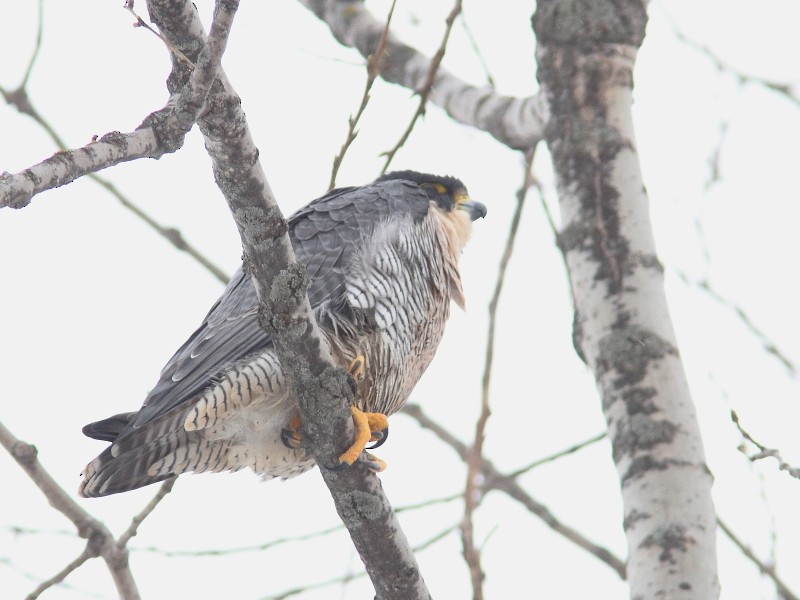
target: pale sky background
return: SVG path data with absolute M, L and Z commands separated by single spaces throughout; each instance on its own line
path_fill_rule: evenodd
M 719 294 L 737 304 L 795 365 L 800 363 L 797 275 L 800 107 L 782 96 L 717 68 L 706 55 L 675 37 L 676 28 L 742 72 L 785 83 L 800 82 L 797 2 L 692 1 L 652 2 L 647 37 L 637 62 L 634 114 L 638 145 L 673 316 L 702 429 L 719 515 L 766 561 L 774 551 L 780 575 L 800 593 L 800 485 L 767 460 L 752 466 L 735 448 L 741 439 L 727 417 L 733 407 L 752 434 L 800 467 L 798 376 L 769 355 L 733 311 L 676 277 L 708 278 Z M 0 419 L 18 438 L 36 444 L 42 464 L 72 494 L 80 471 L 104 446 L 80 435 L 84 423 L 138 407 L 167 359 L 192 332 L 224 287 L 187 255 L 180 253 L 89 180 L 35 197 L 26 210 L 0 210 Z M 198 558 L 173 557 L 142 550 L 185 551 L 235 548 L 318 531 L 338 523 L 330 496 L 316 471 L 286 483 L 262 483 L 249 471 L 232 475 L 184 476 L 130 544 L 132 568 L 143 597 L 260 598 L 360 570 L 361 563 L 344 531 L 309 541 L 286 544 L 261 552 Z M 333 158 L 362 95 L 365 73 L 360 55 L 335 43 L 325 26 L 293 0 L 242 3 L 223 64 L 240 96 L 272 187 L 286 215 L 325 191 Z M 592 378 L 571 347 L 572 312 L 562 263 L 536 196 L 530 196 L 501 304 L 486 454 L 499 468 L 509 471 L 603 431 L 604 424 Z M 454 311 L 440 353 L 410 399 L 465 442 L 474 434 L 487 326 L 486 311 L 522 172 L 520 157 L 484 134 L 453 123 L 433 106 L 392 166 L 459 176 L 488 208 L 461 260 L 468 312 Z M 130 131 L 166 101 L 167 53 L 155 36 L 137 28 L 117 1 L 45 2 L 44 45 L 28 88 L 33 103 L 73 148 L 111 130 Z M 625 598 L 628 589 L 608 567 L 560 538 L 506 495 L 488 495 L 476 517 L 477 537 L 484 543 L 487 597 Z M 187 239 L 230 274 L 242 255 L 236 229 L 213 179 L 199 133 L 195 130 L 177 154 L 123 165 L 102 173 L 160 223 L 179 228 Z M 66 519 L 52 509 L 10 457 L 0 451 L 0 597 L 21 598 L 76 557 L 85 546 Z M 625 558 L 619 487 L 607 441 L 521 477 L 527 490 L 566 523 Z M 402 414 L 392 419 L 392 437 L 378 454 L 390 464 L 381 481 L 396 508 L 462 491 L 466 471 L 453 452 Z M 501 93 L 526 96 L 536 91 L 531 1 L 466 2 L 463 14 Z M 337 182 L 355 186 L 372 180 L 417 107 L 408 90 L 379 82 Z M 36 33 L 36 2 L 4 4 L 0 56 L 0 86 L 15 88 L 26 66 Z M 51 155 L 55 147 L 37 124 L 0 105 L 0 171 L 16 172 Z M 434 598 L 467 598 L 471 591 L 456 532 L 417 555 Z M 438 45 L 451 2 L 399 0 L 393 25 L 394 34 L 430 54 Z M 720 534 L 719 561 L 724 600 L 775 598 L 774 587 Z M 44 595 L 50 600 L 116 597 L 103 562 L 94 560 Z M 399 516 L 412 545 L 421 544 L 461 520 L 462 503 L 449 502 Z M 157 490 L 150 488 L 81 504 L 118 534 Z M 483 82 L 482 70 L 462 26 L 457 24 L 443 65 L 468 81 Z M 308 599 L 373 597 L 366 578 L 308 593 Z M 557 207 L 547 151 L 540 146 L 535 167 L 554 215 Z M 710 159 L 719 148 L 719 179 L 710 183 Z M 379 19 L 388 12 L 388 0 L 367 3 Z M 213 1 L 196 1 L 208 25 Z M 14 534 L 14 526 L 35 529 L 37 534 Z

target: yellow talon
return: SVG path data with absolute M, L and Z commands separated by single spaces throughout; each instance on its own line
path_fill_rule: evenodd
M 354 358 L 349 367 L 348 371 L 354 379 L 358 382 L 363 381 L 365 375 L 364 371 L 365 363 L 365 359 L 364 355 L 359 355 Z
M 374 439 L 373 432 L 382 432 L 388 428 L 388 420 L 385 414 L 377 413 L 366 413 L 352 405 L 351 411 L 355 428 L 355 437 L 352 444 L 339 458 L 339 462 L 351 465 L 355 462 L 369 441 L 375 441 L 380 438 Z M 382 471 L 386 466 L 384 462 L 368 454 L 370 460 L 379 467 L 377 471 Z

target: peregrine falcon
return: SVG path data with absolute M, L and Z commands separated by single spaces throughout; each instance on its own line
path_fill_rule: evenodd
M 432 360 L 444 332 L 451 299 L 463 308 L 464 300 L 457 260 L 470 234 L 472 222 L 486 215 L 485 205 L 470 199 L 463 183 L 456 178 L 402 171 L 386 174 L 367 186 L 334 189 L 299 210 L 288 219 L 288 233 L 298 260 L 305 266 L 309 279 L 308 296 L 320 329 L 330 348 L 334 362 L 351 371 L 357 388 L 352 410 L 356 424 L 368 422 L 367 436 L 380 444 L 389 432 L 385 417 L 399 410 Z M 265 479 L 293 477 L 308 470 L 315 464 L 299 443 L 299 408 L 269 334 L 258 325 L 258 299 L 249 274 L 240 268 L 196 331 L 166 364 L 156 385 L 137 412 L 119 414 L 83 427 L 84 435 L 112 443 L 83 470 L 79 494 L 85 497 L 97 497 L 131 490 L 187 472 L 235 471 L 249 466 Z M 362 452 L 366 438 L 340 457 L 342 464 L 352 464 Z M 380 461 L 370 463 L 379 471 Z

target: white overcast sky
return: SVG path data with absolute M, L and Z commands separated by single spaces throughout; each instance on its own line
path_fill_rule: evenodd
M 797 276 L 800 107 L 759 85 L 740 80 L 676 37 L 676 28 L 742 72 L 785 83 L 800 81 L 797 2 L 651 2 L 648 35 L 637 62 L 634 114 L 638 145 L 675 324 L 703 431 L 719 515 L 765 560 L 774 549 L 782 577 L 800 593 L 800 482 L 778 472 L 773 461 L 751 466 L 735 449 L 740 439 L 727 417 L 733 407 L 753 434 L 800 466 L 798 378 L 768 354 L 735 313 L 676 276 L 707 278 L 722 296 L 737 304 L 796 365 L 800 360 Z M 20 438 L 36 444 L 44 467 L 72 493 L 80 470 L 103 446 L 80 435 L 81 425 L 117 412 L 136 409 L 172 352 L 191 334 L 223 287 L 184 253 L 179 253 L 92 182 L 85 180 L 36 197 L 24 211 L 0 210 L 0 420 Z M 166 551 L 234 548 L 318 531 L 338 523 L 331 502 L 317 471 L 286 483 L 261 483 L 250 473 L 182 478 L 129 546 L 142 597 L 259 598 L 359 570 L 360 562 L 342 531 L 308 542 L 284 544 L 263 552 L 200 558 L 168 557 L 141 549 L 151 546 Z M 293 0 L 242 3 L 223 64 L 240 96 L 271 185 L 286 215 L 326 190 L 331 165 L 364 89 L 361 57 L 335 43 L 325 26 Z M 571 308 L 562 264 L 539 203 L 530 196 L 501 306 L 486 453 L 499 468 L 511 470 L 602 431 L 604 424 L 592 379 L 571 349 Z M 393 166 L 459 176 L 488 208 L 461 260 L 468 312 L 455 310 L 438 356 L 411 398 L 465 442 L 474 431 L 487 326 L 486 309 L 521 175 L 521 158 L 480 132 L 454 124 L 433 106 Z M 47 2 L 43 48 L 28 88 L 33 103 L 74 148 L 111 130 L 129 131 L 165 102 L 169 59 L 157 38 L 137 28 L 117 1 Z M 557 536 L 505 495 L 490 494 L 475 521 L 484 550 L 488 597 L 613 598 L 626 597 L 626 588 L 611 570 Z M 103 174 L 160 223 L 179 228 L 188 240 L 230 274 L 242 255 L 235 227 L 215 184 L 197 131 L 178 154 L 120 166 Z M 3 598 L 20 598 L 79 554 L 84 546 L 63 517 L 51 509 L 11 458 L 0 452 L 0 588 Z M 525 488 L 568 524 L 625 557 L 618 486 L 607 442 L 522 477 Z M 463 488 L 464 468 L 451 451 L 403 415 L 392 419 L 392 438 L 378 453 L 390 464 L 380 479 L 396 507 L 457 493 Z M 530 18 L 534 3 L 464 1 L 464 16 L 501 93 L 525 96 L 537 90 Z M 373 180 L 383 163 L 378 154 L 394 145 L 416 107 L 408 91 L 378 82 L 356 140 L 339 175 L 341 186 Z M 36 2 L 4 5 L 0 53 L 0 85 L 13 89 L 24 71 L 36 34 Z M 53 154 L 54 146 L 37 124 L 0 105 L 0 171 L 17 172 Z M 427 582 L 436 598 L 467 598 L 470 585 L 456 533 L 417 555 Z M 430 54 L 437 47 L 450 1 L 399 0 L 393 27 L 398 36 Z M 775 598 L 774 590 L 723 536 L 718 552 L 724 599 Z M 415 546 L 460 521 L 461 503 L 452 502 L 400 515 L 407 534 Z M 44 597 L 56 600 L 116 596 L 102 562 L 92 562 Z M 81 504 L 119 533 L 156 490 L 151 488 Z M 456 26 L 444 65 L 467 80 L 482 83 L 481 65 L 460 24 Z M 308 593 L 310 599 L 372 597 L 364 579 Z M 535 165 L 552 211 L 558 214 L 548 155 L 542 146 Z M 719 179 L 710 184 L 710 159 L 719 147 Z M 388 0 L 367 3 L 379 18 L 388 11 Z M 208 24 L 212 1 L 196 1 Z M 36 529 L 38 534 L 15 534 L 11 526 Z

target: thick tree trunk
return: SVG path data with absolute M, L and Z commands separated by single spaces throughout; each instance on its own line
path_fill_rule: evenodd
M 594 372 L 601 397 L 622 489 L 629 554 L 627 571 L 632 598 L 714 598 L 719 595 L 715 546 L 715 515 L 711 497 L 712 478 L 706 466 L 700 433 L 667 308 L 662 269 L 655 252 L 646 192 L 641 178 L 631 116 L 632 71 L 638 47 L 643 40 L 646 17 L 643 2 L 634 0 L 539 0 L 533 24 L 537 39 L 538 76 L 552 115 L 546 134 L 557 175 L 562 218 L 561 245 L 567 261 L 575 305 L 575 347 Z

